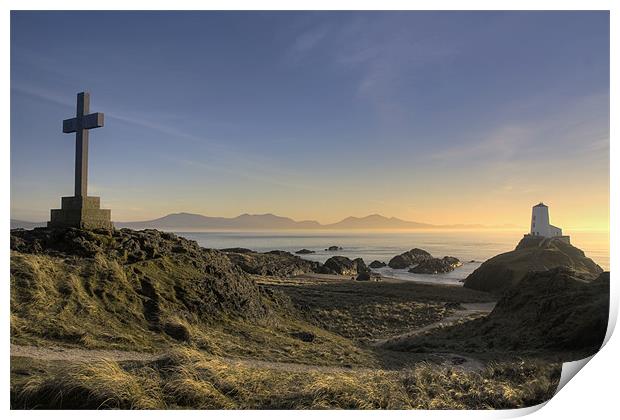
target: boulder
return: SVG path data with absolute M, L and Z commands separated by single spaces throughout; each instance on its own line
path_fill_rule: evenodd
M 357 275 L 359 276 L 356 277 L 356 281 L 369 281 L 371 280 L 371 276 L 369 272 L 363 272 Z
M 369 268 L 381 268 L 386 266 L 387 264 L 384 262 L 376 260 L 374 260 L 369 264 Z
M 316 251 L 309 250 L 304 248 L 304 249 L 299 250 L 294 253 L 297 254 L 301 254 L 299 255 L 308 254 L 314 254 L 315 252 Z
M 364 272 L 369 272 L 369 269 L 361 258 L 353 260 L 343 256 L 335 256 L 328 259 L 323 266 L 323 272 L 329 274 L 335 274 L 351 276 L 355 276 Z
M 442 258 L 434 258 L 422 261 L 414 267 L 408 270 L 408 271 L 412 273 L 423 274 L 434 274 L 451 272 L 456 268 L 463 264 L 455 257 L 446 256 Z
M 357 272 L 357 273 L 361 273 L 370 272 L 370 270 L 363 260 L 362 258 L 357 258 L 353 260 L 353 262 L 356 268 Z
M 602 268 L 585 256 L 584 252 L 559 238 L 540 238 L 527 235 L 520 241 L 515 250 L 495 256 L 484 263 L 465 279 L 464 286 L 468 288 L 495 293 L 500 293 L 509 288 L 516 285 L 529 273 L 540 272 L 559 267 L 570 269 L 576 277 L 586 280 L 593 280 L 603 272 Z
M 396 256 L 391 259 L 388 264 L 391 268 L 398 269 L 404 269 L 421 262 L 433 258 L 431 254 L 419 248 L 415 248 Z

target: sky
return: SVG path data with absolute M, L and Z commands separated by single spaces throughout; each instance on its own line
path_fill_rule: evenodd
M 61 196 L 73 195 L 75 135 L 62 134 L 62 120 L 74 116 L 77 91 L 91 92 L 91 112 L 104 112 L 106 126 L 90 131 L 89 194 L 99 196 L 116 221 L 146 220 L 181 211 L 216 216 L 269 213 L 330 224 L 345 217 L 377 213 L 407 220 L 440 224 L 471 223 L 528 226 L 532 205 L 542 201 L 550 206 L 551 222 L 565 229 L 609 229 L 609 13 L 603 12 L 14 12 L 11 16 L 11 218 L 33 221 L 49 220 L 49 208 L 59 208 Z

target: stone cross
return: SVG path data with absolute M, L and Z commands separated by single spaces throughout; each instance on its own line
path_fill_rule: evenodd
M 75 118 L 68 119 L 63 121 L 63 133 L 76 133 L 75 174 L 75 196 L 61 197 L 61 209 L 51 209 L 50 220 L 47 227 L 56 228 L 101 229 L 110 230 L 114 228 L 111 218 L 111 209 L 100 209 L 100 197 L 88 196 L 87 191 L 88 161 L 88 149 L 89 129 L 101 127 L 104 125 L 104 113 L 89 113 L 89 93 L 83 92 L 77 94 L 77 114 Z
M 89 129 L 98 128 L 104 126 L 104 113 L 95 113 L 89 114 L 90 94 L 86 92 L 77 93 L 77 110 L 75 118 L 67 119 L 63 121 L 63 133 L 76 133 L 75 172 L 75 197 L 87 197 L 88 159 L 88 155 Z

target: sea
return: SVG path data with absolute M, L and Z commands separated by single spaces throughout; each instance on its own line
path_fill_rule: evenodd
M 462 266 L 449 273 L 432 275 L 410 273 L 406 270 L 396 270 L 386 267 L 374 270 L 384 276 L 416 282 L 461 285 L 463 280 L 486 260 L 496 255 L 513 250 L 523 236 L 523 232 L 513 231 L 446 231 L 421 231 L 391 232 L 329 231 L 279 231 L 264 232 L 260 231 L 244 232 L 174 232 L 180 236 L 197 241 L 202 247 L 219 249 L 236 247 L 247 248 L 259 252 L 278 250 L 294 252 L 305 248 L 316 252 L 312 254 L 299 255 L 303 258 L 323 263 L 329 258 L 335 255 L 341 255 L 352 259 L 360 257 L 368 264 L 374 260 L 388 262 L 392 257 L 413 248 L 422 248 L 436 257 L 453 256 L 458 258 L 463 262 Z M 609 270 L 609 232 L 580 231 L 571 233 L 571 243 L 582 250 L 605 270 Z M 326 251 L 329 246 L 337 246 L 343 249 L 336 251 Z

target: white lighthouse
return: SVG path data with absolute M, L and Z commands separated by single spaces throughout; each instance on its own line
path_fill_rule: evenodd
M 541 202 L 533 207 L 532 209 L 531 228 L 530 235 L 549 238 L 556 237 L 562 237 L 562 230 L 559 228 L 550 224 L 549 219 L 549 210 L 547 206 Z

